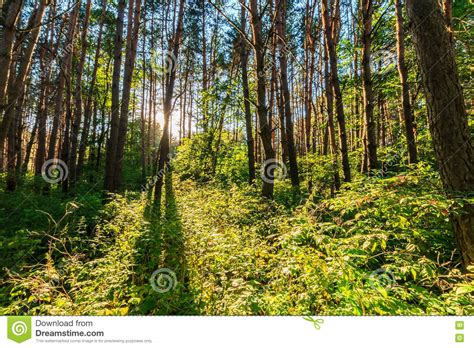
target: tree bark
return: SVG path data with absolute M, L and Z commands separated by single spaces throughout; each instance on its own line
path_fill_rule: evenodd
M 18 100 L 25 92 L 25 82 L 30 71 L 33 54 L 38 40 L 41 26 L 40 26 L 45 10 L 47 4 L 47 0 L 42 0 L 32 14 L 30 18 L 28 28 L 32 28 L 30 34 L 29 41 L 23 53 L 18 57 L 21 57 L 18 73 L 14 78 L 11 85 L 8 86 L 8 100 L 4 116 L 0 125 L 0 158 L 3 153 L 4 145 L 9 129 L 15 114 L 15 107 Z M 10 74 L 15 74 L 15 70 L 11 69 Z
M 85 154 L 89 136 L 90 127 L 92 111 L 93 97 L 95 92 L 95 88 L 97 77 L 97 70 L 98 72 L 100 54 L 102 43 L 102 39 L 104 32 L 103 28 L 105 20 L 107 0 L 102 0 L 102 12 L 100 21 L 98 39 L 97 39 L 95 55 L 94 60 L 94 65 L 92 73 L 91 80 L 88 91 L 87 99 L 84 114 L 84 123 L 81 135 L 78 158 L 77 171 L 76 177 L 79 178 L 84 164 Z
M 240 57 L 242 80 L 243 96 L 244 100 L 245 118 L 247 146 L 249 177 L 249 184 L 252 184 L 256 178 L 255 163 L 253 130 L 251 109 L 250 104 L 250 98 L 248 76 L 248 50 L 244 38 L 240 38 Z M 241 30 L 244 34 L 246 31 L 246 24 L 245 7 L 241 6 Z
M 115 189 L 119 189 L 122 182 L 122 171 L 124 158 L 125 146 L 127 136 L 130 95 L 136 56 L 140 24 L 141 6 L 141 0 L 135 0 L 135 7 L 133 7 L 131 0 L 129 5 L 128 24 L 127 43 L 123 85 L 122 90 L 122 97 L 120 115 L 119 127 L 116 158 L 114 183 Z
M 115 27 L 116 29 L 114 41 L 114 59 L 112 81 L 112 102 L 111 107 L 112 109 L 109 136 L 107 146 L 105 176 L 105 191 L 114 192 L 116 187 L 114 183 L 115 173 L 114 175 L 118 143 L 118 139 L 120 116 L 120 80 L 122 60 L 122 50 L 123 32 L 126 1 L 120 0 L 118 3 L 118 9 Z
M 64 112 L 64 90 L 66 85 L 67 79 L 70 75 L 73 52 L 73 43 L 76 31 L 76 26 L 80 8 L 80 0 L 75 6 L 71 14 L 66 39 L 63 48 L 63 55 L 60 64 L 60 72 L 58 78 L 55 105 L 52 128 L 50 134 L 48 154 L 47 159 L 50 160 L 56 158 L 56 146 L 60 125 Z
M 338 30 L 337 21 L 339 21 L 339 0 L 337 0 L 332 10 L 337 14 L 331 19 L 329 15 L 329 7 L 328 0 L 322 0 L 322 18 L 330 64 L 331 74 L 331 79 L 334 91 L 334 95 L 336 104 L 336 115 L 339 128 L 340 147 L 342 159 L 342 164 L 345 182 L 351 182 L 351 176 L 347 140 L 346 125 L 345 120 L 344 109 L 338 74 L 336 45 L 335 42 Z
M 376 128 L 376 124 L 374 120 L 374 101 L 371 65 L 372 22 L 373 12 L 374 10 L 372 0 L 361 0 L 363 30 L 361 39 L 363 47 L 362 62 L 362 74 L 363 88 L 365 132 L 367 146 L 366 146 L 369 172 L 378 169 L 377 149 Z
M 418 160 L 416 142 L 413 121 L 414 123 L 410 102 L 410 98 L 408 80 L 408 71 L 405 62 L 405 47 L 404 40 L 405 36 L 404 32 L 402 6 L 401 0 L 395 0 L 396 18 L 397 45 L 398 69 L 402 91 L 402 98 L 403 116 L 405 124 L 405 134 L 407 143 L 409 159 L 409 163 L 416 163 Z
M 273 198 L 274 182 L 274 170 L 275 152 L 272 145 L 271 133 L 271 128 L 268 122 L 266 99 L 265 54 L 266 50 L 262 36 L 262 19 L 257 0 L 250 0 L 250 20 L 252 27 L 252 36 L 257 76 L 257 111 L 260 135 L 261 140 L 265 154 L 265 162 L 263 170 L 267 179 L 263 181 L 262 192 L 263 197 Z
M 305 78 L 305 136 L 306 144 L 305 149 L 306 153 L 310 153 L 312 143 L 311 139 L 312 133 L 312 109 L 313 87 L 313 81 L 315 66 L 315 44 L 312 36 L 313 24 L 313 18 L 317 2 L 315 2 L 310 6 L 309 0 L 306 3 L 305 26 Z
M 339 172 L 338 159 L 338 152 L 336 139 L 333 113 L 334 111 L 334 90 L 331 77 L 330 78 L 331 73 L 329 69 L 328 58 L 328 51 L 327 46 L 324 49 L 325 87 L 326 85 L 325 92 L 327 104 L 327 113 L 328 117 L 327 126 L 328 140 L 331 146 L 332 154 L 333 158 L 334 184 L 336 190 L 339 190 L 341 185 Z
M 159 206 L 161 202 L 163 182 L 166 169 L 164 168 L 169 164 L 170 142 L 170 122 L 172 111 L 172 102 L 176 77 L 176 66 L 168 66 L 166 80 L 164 105 L 163 109 L 164 115 L 164 124 L 162 137 L 160 141 L 159 152 L 159 157 L 157 171 L 157 180 L 155 186 L 155 194 L 154 192 L 155 203 Z M 179 4 L 178 21 L 177 26 L 172 39 L 170 42 L 169 52 L 173 53 L 173 58 L 177 61 L 179 54 L 183 30 L 185 0 L 180 0 Z
M 30 138 L 27 144 L 25 151 L 25 155 L 22 166 L 21 167 L 21 172 L 22 174 L 27 172 L 33 146 L 33 145 L 35 141 L 38 129 L 38 126 L 39 122 L 37 117 L 35 121 L 33 128 L 30 134 Z
M 288 152 L 288 156 L 291 181 L 293 187 L 299 187 L 299 177 L 297 160 L 297 156 L 294 138 L 294 130 L 290 96 L 288 84 L 288 72 L 286 35 L 287 0 L 277 0 L 276 10 L 278 11 L 277 16 L 277 25 L 276 23 L 278 37 L 279 47 L 280 73 L 281 88 L 282 92 L 285 111 L 286 131 Z
M 79 135 L 82 118 L 83 109 L 82 102 L 83 104 L 82 95 L 82 79 L 88 45 L 87 34 L 88 34 L 89 22 L 91 7 L 91 0 L 88 0 L 86 4 L 86 9 L 81 38 L 81 53 L 77 70 L 76 83 L 74 97 L 75 103 L 71 133 L 71 150 L 67 163 L 69 167 L 69 176 L 65 182 L 66 185 L 70 184 L 71 186 L 75 185 L 77 178 L 77 167 L 76 162 L 79 143 Z
M 14 44 L 16 30 L 16 26 L 23 2 L 22 0 L 12 0 L 4 2 L 3 9 L 5 18 L 4 23 L 4 29 L 0 41 L 0 114 L 3 107 L 9 79 L 10 67 L 12 59 L 13 44 Z
M 471 137 L 469 133 L 465 103 L 456 65 L 454 52 L 451 42 L 450 35 L 445 25 L 445 21 L 437 0 L 407 0 L 406 5 L 417 56 L 420 64 L 427 103 L 430 130 L 444 188 L 449 197 L 467 197 L 472 196 L 474 189 L 474 149 Z M 463 208 L 464 213 L 452 217 L 455 237 L 465 266 L 474 266 L 474 205 L 466 203 Z

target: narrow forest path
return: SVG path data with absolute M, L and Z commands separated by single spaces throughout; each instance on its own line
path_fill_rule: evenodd
M 176 274 L 177 286 L 168 292 L 153 294 L 144 301 L 146 309 L 152 307 L 151 312 L 155 314 L 224 314 L 239 315 L 268 313 L 264 309 L 275 294 L 279 292 L 285 304 L 275 314 L 281 311 L 298 313 L 290 298 L 296 294 L 308 293 L 307 285 L 301 284 L 293 284 L 293 276 L 300 272 L 305 272 L 305 264 L 327 268 L 319 253 L 312 251 L 301 255 L 297 266 L 279 244 L 287 237 L 280 231 L 291 231 L 294 223 L 308 223 L 306 219 L 292 220 L 288 211 L 274 202 L 267 201 L 249 191 L 245 192 L 235 189 L 228 190 L 210 187 L 189 182 L 180 183 L 169 175 L 166 179 L 166 192 L 161 212 L 151 219 L 151 232 L 155 243 L 150 249 L 154 259 L 152 264 L 161 269 L 171 270 Z M 286 264 L 285 260 L 289 260 L 291 266 Z M 314 307 L 309 302 L 307 307 Z
M 184 314 L 199 314 L 195 306 L 195 302 L 188 286 L 187 263 L 185 253 L 185 238 L 174 187 L 171 173 L 165 177 L 165 192 L 164 203 L 162 207 L 154 206 L 148 212 L 147 219 L 150 223 L 149 236 L 151 243 L 148 247 L 149 257 L 148 272 L 153 272 L 150 282 L 154 284 L 152 296 L 145 298 L 143 305 L 146 311 L 150 310 L 157 314 L 179 315 Z
M 255 210 L 260 210 L 266 217 L 263 222 L 268 222 L 278 212 L 270 210 L 264 214 L 265 206 L 259 207 L 262 199 L 254 197 L 249 201 L 250 196 L 241 196 L 238 191 L 228 193 L 222 189 L 212 189 L 189 182 L 183 183 L 175 180 L 170 172 L 165 179 L 165 194 L 160 208 L 154 207 L 148 212 L 147 219 L 150 224 L 149 231 L 148 260 L 144 273 L 138 276 L 143 279 L 157 271 L 174 275 L 170 278 L 153 278 L 158 287 L 167 291 L 152 291 L 145 299 L 140 307 L 147 313 L 172 315 L 207 314 L 258 314 L 258 306 L 250 302 L 253 296 L 262 291 L 260 279 L 266 259 L 270 252 L 268 243 L 272 236 L 265 236 L 267 230 L 254 214 Z M 168 289 L 170 280 L 174 283 L 172 288 Z

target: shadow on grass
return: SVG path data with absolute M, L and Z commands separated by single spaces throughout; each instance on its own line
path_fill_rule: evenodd
M 146 243 L 143 258 L 142 284 L 145 288 L 143 300 L 136 310 L 140 314 L 169 315 L 190 315 L 199 314 L 199 310 L 189 285 L 188 270 L 184 250 L 184 238 L 180 216 L 173 186 L 172 173 L 168 173 L 165 178 L 165 195 L 163 205 L 155 204 L 148 210 L 146 218 L 149 222 L 149 235 L 145 237 Z M 155 271 L 157 276 L 150 280 Z

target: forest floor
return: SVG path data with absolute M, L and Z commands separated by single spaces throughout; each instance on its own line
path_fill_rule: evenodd
M 50 196 L 20 192 L 2 195 L 0 201 L 2 213 L 0 246 L 1 258 L 0 314 L 26 313 L 33 314 L 85 314 L 270 315 L 473 314 L 473 277 L 462 273 L 458 265 L 459 257 L 449 251 L 455 249 L 448 217 L 456 205 L 439 192 L 439 181 L 433 171 L 421 169 L 412 173 L 386 178 L 363 179 L 346 186 L 333 198 L 321 199 L 295 192 L 283 182 L 277 184 L 275 201 L 261 198 L 256 187 L 223 187 L 214 183 L 198 183 L 168 174 L 161 212 L 150 207 L 145 193 L 131 192 L 117 196 L 103 207 L 99 194 L 89 193 L 66 203 L 60 193 L 52 192 Z M 46 212 L 39 208 L 48 206 L 56 210 Z

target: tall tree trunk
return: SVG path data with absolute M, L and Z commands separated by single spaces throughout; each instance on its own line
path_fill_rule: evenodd
M 114 192 L 116 187 L 114 183 L 116 158 L 118 143 L 118 139 L 120 116 L 120 80 L 122 61 L 122 44 L 123 38 L 124 18 L 126 2 L 125 0 L 120 0 L 118 3 L 118 9 L 115 27 L 116 29 L 114 41 L 114 58 L 112 82 L 112 100 L 111 109 L 112 107 L 111 121 L 109 131 L 109 136 L 107 146 L 105 176 L 105 189 L 110 192 Z
M 115 189 L 119 189 L 122 182 L 122 171 L 124 158 L 125 146 L 127 135 L 129 109 L 130 99 L 130 95 L 136 56 L 140 24 L 141 6 L 141 0 L 135 0 L 135 8 L 130 0 L 128 19 L 128 24 L 127 43 L 123 85 L 122 90 L 122 95 L 119 128 L 115 168 L 115 172 L 114 183 Z
M 283 97 L 279 87 L 278 83 L 276 83 L 276 95 L 277 105 L 279 116 L 280 135 L 281 149 L 281 155 L 283 163 L 287 163 L 288 159 L 288 152 L 287 141 L 285 115 L 285 111 Z M 275 66 L 272 68 L 276 70 Z
M 51 69 L 41 74 L 41 84 L 39 98 L 37 115 L 38 123 L 38 143 L 36 151 L 35 164 L 35 175 L 40 175 L 42 166 L 44 162 L 46 154 L 46 136 L 47 128 L 46 130 L 47 114 L 47 102 L 49 86 L 48 86 L 51 74 Z M 46 56 L 46 49 L 44 46 L 40 51 L 40 68 L 45 71 L 47 63 L 45 62 Z
M 0 115 L 3 109 L 9 79 L 10 67 L 12 60 L 12 55 L 17 23 L 23 2 L 22 0 L 9 0 L 4 3 L 2 9 L 4 18 L 3 31 L 0 37 Z
M 420 64 L 427 103 L 430 130 L 444 188 L 450 197 L 467 197 L 472 196 L 474 189 L 474 148 L 468 128 L 467 116 L 463 93 L 459 79 L 456 65 L 454 52 L 441 10 L 436 0 L 407 0 L 407 10 L 417 55 Z M 466 203 L 463 208 L 463 213 L 452 217 L 455 236 L 465 266 L 474 266 L 474 205 Z
M 173 65 L 167 67 L 164 105 L 163 109 L 164 117 L 164 123 L 163 132 L 159 148 L 159 157 L 157 171 L 157 180 L 155 186 L 155 194 L 154 192 L 155 203 L 159 206 L 161 202 L 163 181 L 165 172 L 165 166 L 167 166 L 169 162 L 170 144 L 170 122 L 172 111 L 172 102 L 176 77 L 176 67 Z M 170 42 L 169 52 L 173 54 L 174 59 L 177 61 L 179 54 L 183 30 L 185 0 L 180 0 L 179 4 L 178 21 L 176 29 Z
M 30 138 L 27 144 L 25 151 L 25 155 L 22 166 L 21 167 L 21 172 L 22 174 L 27 172 L 33 146 L 33 145 L 35 141 L 38 129 L 39 120 L 36 117 L 35 122 L 30 134 Z
M 8 131 L 7 162 L 7 171 L 6 192 L 12 192 L 16 189 L 17 183 L 17 162 L 21 162 L 21 157 L 17 156 L 20 148 L 21 149 L 20 137 L 21 133 L 20 131 L 23 105 L 25 98 L 25 90 L 23 89 L 18 96 L 14 96 L 18 98 L 7 110 L 7 114 L 12 114 L 11 118 L 12 118 L 11 124 Z M 13 76 L 15 72 L 10 72 L 11 76 Z M 8 98 L 10 98 L 12 94 L 8 93 Z
M 76 177 L 79 178 L 84 164 L 85 154 L 88 143 L 92 111 L 93 101 L 95 91 L 95 87 L 97 78 L 97 70 L 98 72 L 100 54 L 102 43 L 102 39 L 104 31 L 103 28 L 105 20 L 107 0 L 102 0 L 102 11 L 99 28 L 99 32 L 96 45 L 96 49 L 94 59 L 94 65 L 90 82 L 88 92 L 84 114 L 84 123 L 81 135 L 78 158 L 77 171 Z
M 292 186 L 299 187 L 299 177 L 297 161 L 297 156 L 294 138 L 294 129 L 292 115 L 290 95 L 288 84 L 288 72 L 286 35 L 287 0 L 278 0 L 276 5 L 277 15 L 277 24 L 276 24 L 279 41 L 280 79 L 285 111 L 286 131 L 288 151 L 288 156 L 290 167 L 290 174 Z
M 363 96 L 364 101 L 365 133 L 367 146 L 368 172 L 378 169 L 377 149 L 376 128 L 376 124 L 374 120 L 374 103 L 372 75 L 371 68 L 371 55 L 372 29 L 373 5 L 372 0 L 361 0 L 362 22 L 363 31 L 361 40 L 363 45 L 362 64 Z
M 252 27 L 252 35 L 256 69 L 257 73 L 257 112 L 260 131 L 260 136 L 265 154 L 265 161 L 263 170 L 265 178 L 263 182 L 262 191 L 262 196 L 269 198 L 273 197 L 274 184 L 275 154 L 272 144 L 271 127 L 268 122 L 266 99 L 265 54 L 266 50 L 262 35 L 262 16 L 259 11 L 258 0 L 250 0 L 250 20 Z
M 315 54 L 315 44 L 312 36 L 313 24 L 313 17 L 317 2 L 314 2 L 310 7 L 310 1 L 306 0 L 305 28 L 305 68 L 305 110 L 305 137 L 306 143 L 305 149 L 308 154 L 311 150 L 312 120 L 312 108 L 313 86 L 313 81 L 315 65 L 314 66 Z
M 405 48 L 404 39 L 405 37 L 403 25 L 403 17 L 401 0 L 396 0 L 395 3 L 397 22 L 396 20 L 397 43 L 398 67 L 400 82 L 402 89 L 402 98 L 403 116 L 405 124 L 405 134 L 407 143 L 409 159 L 409 163 L 417 163 L 417 151 L 415 135 L 414 133 L 413 116 L 410 103 L 410 98 L 408 81 L 408 71 L 405 62 Z
M 88 0 L 86 4 L 86 9 L 84 21 L 82 26 L 83 28 L 81 39 L 82 48 L 78 66 L 77 67 L 77 71 L 75 91 L 74 95 L 75 105 L 72 124 L 71 135 L 71 148 L 70 155 L 67 162 L 66 162 L 69 167 L 69 178 L 64 182 L 68 186 L 68 180 L 70 185 L 74 185 L 77 179 L 77 165 L 76 167 L 77 154 L 79 143 L 79 134 L 83 111 L 82 102 L 82 79 L 88 45 L 87 37 L 89 25 L 89 20 L 91 8 L 91 0 Z
M 347 140 L 346 125 L 345 120 L 344 109 L 338 74 L 337 61 L 336 45 L 335 41 L 338 35 L 338 26 L 336 21 L 339 21 L 339 0 L 337 0 L 332 9 L 335 14 L 333 18 L 330 18 L 328 0 L 322 0 L 322 17 L 326 40 L 330 64 L 331 74 L 331 79 L 334 91 L 334 95 L 336 104 L 336 113 L 339 129 L 340 146 L 342 159 L 342 164 L 345 182 L 351 182 L 351 176 Z
M 17 183 L 16 176 L 16 172 L 15 168 L 17 159 L 16 154 L 17 144 L 18 140 L 17 135 L 17 130 L 19 123 L 18 114 L 14 113 L 15 115 L 12 121 L 11 127 L 9 129 L 8 134 L 7 157 L 7 166 L 6 164 L 7 169 L 6 192 L 11 192 L 15 191 Z
M 248 50 L 244 38 L 241 38 L 240 43 L 240 57 L 242 80 L 243 96 L 244 100 L 245 118 L 246 133 L 249 176 L 249 184 L 251 184 L 255 181 L 256 177 L 255 165 L 254 146 L 252 119 L 248 78 Z M 246 24 L 245 7 L 241 6 L 241 30 L 244 34 L 246 31 Z
M 208 79 L 207 56 L 207 44 L 206 21 L 206 0 L 202 0 L 202 25 L 201 29 L 202 41 L 202 92 L 205 94 L 208 88 Z M 207 130 L 207 122 L 208 105 L 207 98 L 203 99 L 202 111 L 203 113 L 202 118 L 203 129 L 205 133 Z
M 331 73 L 328 66 L 328 55 L 327 44 L 324 50 L 324 57 L 325 79 L 325 91 L 327 104 L 328 124 L 327 128 L 328 132 L 328 140 L 331 146 L 332 154 L 333 158 L 334 184 L 335 189 L 339 190 L 341 185 L 339 172 L 338 159 L 338 152 L 336 139 L 335 132 L 334 120 L 333 116 L 334 108 L 334 90 L 331 77 L 330 78 Z
M 56 146 L 60 124 L 62 120 L 64 112 L 64 91 L 68 77 L 70 77 L 70 70 L 72 62 L 73 52 L 73 43 L 76 31 L 76 26 L 80 8 L 80 1 L 78 1 L 73 10 L 69 22 L 67 36 L 63 48 L 63 55 L 60 64 L 60 72 L 58 78 L 56 96 L 52 127 L 50 135 L 47 160 L 53 160 L 56 156 Z
M 33 54 L 38 40 L 41 26 L 40 26 L 45 10 L 47 4 L 47 0 L 42 0 L 32 14 L 29 21 L 28 28 L 31 28 L 29 41 L 23 53 L 19 55 L 20 59 L 18 74 L 14 77 L 13 84 L 8 86 L 8 101 L 6 107 L 4 116 L 0 125 L 0 158 L 3 151 L 4 145 L 9 129 L 10 125 L 13 121 L 15 106 L 19 98 L 24 94 L 27 77 L 30 71 Z M 15 74 L 15 70 L 11 69 L 10 74 Z
M 146 41 L 146 29 L 143 34 L 142 51 L 142 96 L 141 101 L 140 120 L 141 144 L 140 142 L 141 148 L 141 155 L 142 177 L 142 181 L 145 182 L 147 173 L 147 169 L 146 165 L 147 161 L 146 138 L 146 122 L 145 117 L 146 95 L 146 63 L 145 59 Z

